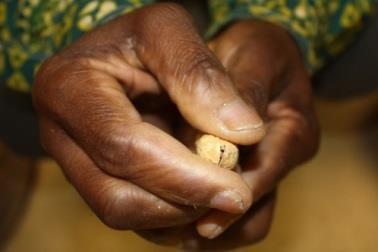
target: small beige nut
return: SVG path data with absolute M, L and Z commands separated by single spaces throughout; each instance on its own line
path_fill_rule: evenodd
M 229 142 L 212 135 L 205 134 L 199 136 L 195 142 L 195 148 L 196 154 L 205 159 L 223 168 L 229 169 L 233 169 L 237 165 L 239 153 L 237 146 Z

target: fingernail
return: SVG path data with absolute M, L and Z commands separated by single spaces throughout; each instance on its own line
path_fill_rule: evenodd
M 230 209 L 238 211 L 244 211 L 244 204 L 241 197 L 240 193 L 233 191 L 229 190 L 231 191 L 225 191 L 218 194 L 212 199 L 210 203 L 210 207 L 215 208 L 221 210 L 230 211 Z
M 236 100 L 222 105 L 218 112 L 218 117 L 223 123 L 228 130 L 235 131 L 243 131 L 257 129 L 263 126 L 263 122 L 260 117 L 255 111 L 248 107 L 246 103 L 240 99 Z
M 207 228 L 207 233 L 206 237 L 209 239 L 213 239 L 220 235 L 223 231 L 223 228 L 220 226 L 216 224 L 207 224 L 206 230 Z

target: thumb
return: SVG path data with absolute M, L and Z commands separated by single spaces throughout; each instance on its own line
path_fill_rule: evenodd
M 148 12 L 148 18 L 143 18 L 143 29 L 138 29 L 138 43 L 136 43 L 136 52 L 142 64 L 157 78 L 172 100 L 177 106 L 184 118 L 194 127 L 200 130 L 239 144 L 252 144 L 259 141 L 264 134 L 263 122 L 255 109 L 244 102 L 222 65 L 208 48 L 199 35 L 188 13 L 178 5 L 170 4 L 159 4 L 143 9 L 139 14 L 143 16 L 143 12 Z

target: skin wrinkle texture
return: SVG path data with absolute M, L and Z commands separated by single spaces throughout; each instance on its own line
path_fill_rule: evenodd
M 266 235 L 270 226 L 275 198 L 273 192 L 284 171 L 288 171 L 293 167 L 283 167 L 274 160 L 296 160 L 285 164 L 296 164 L 314 154 L 316 144 L 314 130 L 309 124 L 299 124 L 294 118 L 284 116 L 285 110 L 296 111 L 306 122 L 312 117 L 311 100 L 308 81 L 300 58 L 290 37 L 279 27 L 260 21 L 236 22 L 211 41 L 215 46 L 212 52 L 200 38 L 189 15 L 180 6 L 169 4 L 157 4 L 134 11 L 101 26 L 88 33 L 45 63 L 38 72 L 33 92 L 34 103 L 40 119 L 42 141 L 45 148 L 58 162 L 82 197 L 105 224 L 116 229 L 132 229 L 148 239 L 162 244 L 166 240 L 183 242 L 196 240 L 195 245 L 202 249 L 233 248 L 258 241 Z M 195 130 L 216 136 L 246 148 L 240 174 L 219 167 L 206 161 L 195 155 L 179 141 L 178 128 L 186 123 Z M 206 224 L 233 223 L 235 218 L 226 214 L 236 213 L 239 221 L 230 226 L 225 226 L 221 238 L 206 232 L 200 234 L 213 240 L 200 237 L 198 230 Z M 165 105 L 152 110 L 145 110 L 138 99 L 146 91 Z M 236 52 L 241 61 L 224 68 L 223 55 L 231 49 L 240 47 Z M 263 122 L 257 111 L 266 112 L 269 126 L 257 130 L 250 126 Z M 213 62 L 210 72 L 207 65 L 202 63 L 192 68 L 193 57 Z M 162 130 L 153 123 L 144 121 L 145 115 L 159 120 L 168 130 Z M 267 98 L 254 102 L 254 93 L 245 90 L 259 89 Z M 303 133 L 303 141 L 293 146 L 294 131 Z M 120 194 L 98 193 L 105 191 L 110 182 Z M 287 123 L 291 125 L 289 134 L 278 129 Z M 220 120 L 237 129 L 246 129 L 240 131 L 222 127 Z M 175 110 L 170 119 L 163 116 L 171 108 Z M 132 70 L 132 74 L 117 74 L 120 69 Z M 126 206 L 144 207 L 143 217 L 136 209 Z M 131 52 L 129 38 L 133 38 L 134 47 L 135 53 Z M 92 179 L 86 181 L 84 174 L 91 174 Z M 159 212 L 156 206 L 156 199 L 161 202 Z M 186 54 L 181 51 L 189 49 L 195 53 Z M 280 90 L 273 98 L 271 90 Z M 276 106 L 272 114 L 271 109 L 278 102 L 283 106 Z M 260 84 L 248 81 L 251 76 Z M 110 53 L 113 57 L 104 57 L 104 52 Z M 281 80 L 282 76 L 288 76 L 288 81 Z M 162 24 L 156 27 L 156 18 Z M 148 222 L 141 219 L 149 215 Z M 182 23 L 189 29 L 182 30 Z M 109 50 L 97 50 L 108 46 Z M 146 155 L 150 160 L 144 164 Z M 288 69 L 285 64 L 293 66 Z M 254 57 L 256 51 L 261 52 Z

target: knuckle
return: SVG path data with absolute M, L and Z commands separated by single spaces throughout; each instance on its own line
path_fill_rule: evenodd
M 127 169 L 123 169 L 125 165 L 131 165 L 135 162 L 133 161 L 138 158 L 138 143 L 140 140 L 140 138 L 136 137 L 132 126 L 124 127 L 115 123 L 114 125 L 110 126 L 98 133 L 97 138 L 97 146 L 104 146 L 101 148 L 97 148 L 99 155 L 99 162 L 100 167 L 107 167 L 107 169 L 115 175 L 124 175 Z
M 180 5 L 175 3 L 168 2 L 166 3 L 159 3 L 151 6 L 148 10 L 148 16 L 164 21 L 172 21 L 177 22 L 178 20 L 183 21 L 188 21 L 192 24 L 192 19 L 189 13 Z
M 187 12 L 181 5 L 174 3 L 170 2 L 172 3 L 162 3 L 156 6 L 162 11 L 164 11 L 164 14 L 168 14 L 177 15 L 187 14 Z
M 210 95 L 209 88 L 224 86 L 226 72 L 223 66 L 207 47 L 199 35 L 192 19 L 189 13 L 179 5 L 172 3 L 160 3 L 143 9 L 143 13 L 142 18 L 138 19 L 136 34 L 136 51 L 141 52 L 140 57 L 145 61 L 149 68 L 156 69 L 158 79 L 169 89 L 169 93 L 178 93 L 178 95 L 187 92 L 200 95 L 204 91 Z M 149 58 L 156 56 L 160 51 L 165 52 L 153 61 Z M 172 74 L 167 75 L 162 74 L 167 70 Z M 228 87 L 227 91 L 230 91 Z
M 203 79 L 202 82 L 206 82 L 209 84 L 221 84 L 223 79 L 225 79 L 226 75 L 225 71 L 221 65 L 211 56 L 209 52 L 208 52 L 199 45 L 198 48 L 194 48 L 190 50 L 182 50 L 184 53 L 181 58 L 186 59 L 191 59 L 189 60 L 184 60 L 181 66 L 179 66 L 183 73 L 183 76 L 194 76 L 198 75 L 199 77 Z
M 126 178 L 134 183 L 150 187 L 151 190 L 158 193 L 166 190 L 159 188 L 163 185 L 160 185 L 161 181 L 165 181 L 167 175 L 162 173 L 160 168 L 162 167 L 161 161 L 155 155 L 155 151 L 158 146 L 154 146 L 142 139 L 137 138 L 135 141 L 131 139 L 131 143 L 122 145 L 116 151 L 108 151 L 113 153 L 108 154 L 108 159 L 104 169 L 114 176 L 118 176 Z M 165 187 L 175 183 L 171 182 L 162 186 Z M 133 136 L 132 139 L 136 139 Z M 150 149 L 148 145 L 152 147 Z M 117 147 L 113 148 L 117 149 Z M 118 154 L 116 154 L 118 150 Z
M 155 142 L 156 138 L 149 133 L 148 129 L 144 128 L 143 123 L 136 122 L 135 124 L 125 126 L 117 124 L 107 126 L 105 130 L 103 128 L 100 132 L 96 132 L 96 138 L 92 145 L 95 146 L 100 146 L 102 148 L 94 147 L 94 157 L 97 166 L 114 176 L 126 178 L 134 183 L 151 184 L 157 183 L 157 180 L 152 179 L 160 174 L 159 169 L 155 169 L 161 166 L 161 160 L 157 156 L 161 147 Z
M 228 77 L 221 67 L 216 66 L 216 62 L 212 62 L 210 58 L 202 54 L 204 56 L 196 56 L 196 59 L 187 61 L 188 64 L 176 65 L 177 73 L 180 73 L 180 76 L 175 76 L 176 82 L 168 82 L 171 83 L 175 83 L 169 86 L 170 92 L 174 97 L 178 97 L 181 99 L 190 98 L 194 97 L 195 98 L 212 97 L 219 95 L 221 99 L 225 96 L 229 97 L 235 95 L 235 93 L 232 87 L 228 85 Z
M 186 48 L 188 44 L 199 44 L 202 40 L 198 34 L 197 29 L 191 16 L 184 8 L 177 4 L 173 3 L 160 3 L 141 9 L 138 16 L 137 21 L 135 21 L 134 29 L 137 48 L 147 51 L 151 50 L 153 48 L 166 49 L 171 51 L 175 51 L 183 46 L 180 45 L 186 44 Z
M 104 199 L 99 212 L 99 217 L 104 224 L 111 228 L 119 230 L 133 229 L 136 226 L 129 220 L 133 220 L 130 212 L 129 213 L 130 205 L 130 201 L 125 192 L 118 189 L 114 186 L 110 186 L 101 193 L 99 198 Z
M 141 38 L 146 42 L 154 43 L 154 39 L 153 39 L 156 35 L 159 36 L 169 35 L 173 31 L 179 31 L 194 30 L 194 23 L 189 13 L 182 7 L 178 4 L 174 3 L 157 3 L 138 10 L 134 13 L 134 32 L 136 33 L 137 37 Z
M 71 84 L 75 82 L 72 81 L 76 74 L 71 74 L 77 72 L 82 69 L 79 59 L 70 59 L 69 57 L 65 57 L 58 54 L 46 60 L 37 72 L 34 82 L 32 93 L 33 103 L 38 112 L 45 110 L 52 111 L 65 104 L 59 103 L 66 97 L 72 95 L 72 89 Z
M 147 198 L 141 194 L 139 190 L 131 187 L 125 188 L 121 186 L 116 182 L 110 184 L 107 188 L 103 189 L 98 195 L 97 200 L 102 199 L 100 202 L 100 208 L 98 208 L 98 215 L 102 222 L 113 229 L 124 230 L 137 230 L 158 227 L 166 225 L 166 224 L 168 213 L 159 210 L 161 206 L 156 197 Z M 152 200 L 156 201 L 156 209 L 151 208 Z M 168 219 L 173 217 L 171 215 Z

